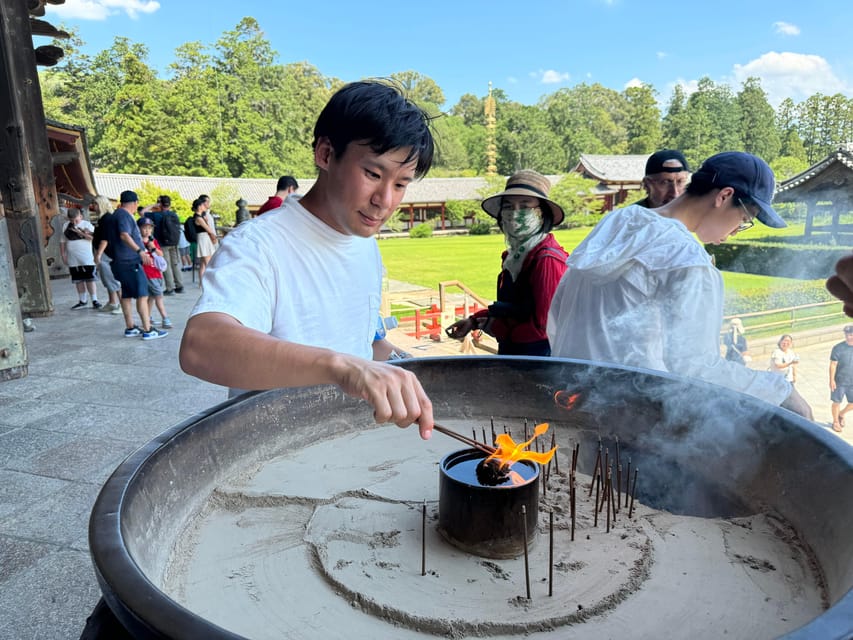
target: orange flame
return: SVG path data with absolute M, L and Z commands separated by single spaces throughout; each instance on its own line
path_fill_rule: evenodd
M 566 410 L 571 410 L 580 398 L 580 393 L 573 393 L 567 390 L 559 390 L 554 395 L 554 401 L 557 406 Z
M 517 444 L 508 433 L 501 433 L 496 436 L 495 443 L 497 447 L 496 451 L 488 457 L 486 461 L 497 459 L 502 469 L 522 460 L 529 460 L 544 465 L 550 461 L 557 450 L 556 446 L 546 452 L 527 451 L 526 448 L 539 436 L 547 432 L 549 428 L 549 423 L 542 423 L 535 426 L 533 436 L 527 441 Z M 513 484 L 524 484 L 524 479 L 515 472 L 511 471 L 509 475 Z

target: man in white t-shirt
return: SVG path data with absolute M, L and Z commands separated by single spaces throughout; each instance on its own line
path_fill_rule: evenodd
M 95 266 L 92 243 L 94 227 L 88 220 L 84 220 L 79 209 L 68 209 L 67 215 L 68 219 L 63 226 L 60 242 L 60 250 L 62 261 L 68 265 L 72 281 L 78 294 L 78 302 L 70 308 L 75 310 L 87 308 L 88 296 L 91 296 L 93 309 L 98 309 L 102 306 L 97 298 L 97 286 L 95 278 Z
M 413 372 L 385 363 L 395 348 L 386 339 L 375 339 L 381 292 L 382 264 L 374 236 L 398 207 L 408 185 L 428 172 L 435 148 L 427 115 L 392 86 L 374 80 L 350 83 L 334 94 L 318 118 L 314 131 L 314 161 L 319 171 L 315 185 L 298 201 L 290 197 L 284 204 L 287 215 L 264 215 L 239 226 L 224 239 L 205 273 L 203 292 L 188 322 L 181 345 L 180 360 L 184 372 L 233 389 L 265 389 L 333 383 L 349 394 L 372 404 L 377 422 L 393 422 L 402 427 L 418 422 L 422 438 L 430 437 L 433 424 L 431 403 Z

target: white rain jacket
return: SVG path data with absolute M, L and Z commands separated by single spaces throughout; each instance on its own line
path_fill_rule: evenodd
M 719 344 L 723 303 L 723 280 L 704 249 L 681 222 L 661 216 L 639 205 L 632 205 L 609 213 L 571 254 L 567 270 L 558 287 L 550 308 L 547 330 L 553 356 L 602 361 L 669 372 L 700 379 L 746 393 L 778 405 L 791 394 L 791 384 L 772 372 L 752 370 L 721 358 Z

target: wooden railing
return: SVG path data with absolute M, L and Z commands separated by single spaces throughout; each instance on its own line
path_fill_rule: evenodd
M 441 310 L 444 311 L 448 309 L 446 297 L 448 288 L 455 287 L 461 289 L 465 296 L 462 308 L 467 309 L 468 305 L 467 298 L 470 297 L 481 307 L 488 307 L 492 302 L 479 296 L 458 280 L 452 280 L 450 281 L 444 281 L 439 283 L 439 305 Z M 463 316 L 467 318 L 467 311 L 463 311 Z
M 817 303 L 781 308 L 765 311 L 724 316 L 724 321 L 728 321 L 736 317 L 742 319 L 758 319 L 759 323 L 748 322 L 748 327 L 751 333 L 757 330 L 783 327 L 794 329 L 797 323 L 809 323 L 834 318 L 843 321 L 845 317 L 840 301 L 831 301 L 829 302 Z M 822 308 L 831 308 L 835 307 L 834 311 L 828 313 L 804 314 L 804 310 Z M 788 314 L 786 319 L 760 323 L 760 319 L 779 315 L 780 314 Z M 725 333 L 729 329 L 725 322 L 721 334 Z

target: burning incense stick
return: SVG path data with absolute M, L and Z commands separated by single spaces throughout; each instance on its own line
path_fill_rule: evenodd
M 553 596 L 553 579 L 554 557 L 554 513 L 551 509 L 549 516 L 549 594 L 548 592 L 549 597 Z
M 594 516 L 594 527 L 597 527 L 598 523 L 598 515 L 599 511 L 598 507 L 600 486 L 600 480 L 598 483 L 594 482 L 596 488 L 595 495 L 595 501 L 593 506 Z
M 422 506 L 422 572 L 422 576 L 426 575 L 425 561 L 426 549 L 426 500 L 424 500 Z
M 595 486 L 600 466 L 602 449 L 601 444 L 599 444 L 598 452 L 597 455 L 593 470 L 592 479 L 589 491 L 589 496 L 592 496 L 593 488 Z M 597 506 L 597 499 L 596 504 Z
M 524 562 L 526 586 L 526 596 L 529 601 L 531 598 L 529 569 L 528 546 L 528 539 L 526 511 L 526 505 L 521 505 L 523 524 L 523 535 L 524 557 Z
M 635 468 L 634 473 L 634 477 L 629 509 L 629 513 L 628 515 L 629 519 L 632 518 L 633 509 L 635 496 L 636 492 L 638 471 L 638 468 Z
M 570 504 L 571 526 L 571 541 L 575 540 L 576 510 L 576 479 L 575 474 L 573 471 L 570 476 Z
M 608 468 L 605 484 L 604 495 L 602 503 L 607 503 L 606 516 L 606 533 L 610 533 L 611 520 L 610 495 L 612 495 L 612 487 L 610 469 Z
M 621 504 L 622 500 L 621 495 L 621 489 L 622 467 L 618 460 L 618 456 L 617 454 L 616 486 L 616 490 L 617 498 L 615 504 L 615 511 L 621 511 Z
M 557 447 L 556 440 L 556 430 L 552 431 L 551 448 L 553 449 Z M 555 472 L 559 475 L 559 466 L 558 457 L 556 452 L 554 456 Z
M 624 503 L 624 507 L 628 507 L 631 472 L 631 458 L 629 455 L 628 459 L 627 472 L 625 480 Z
M 479 442 L 475 439 L 470 439 L 463 435 L 436 423 L 433 426 L 435 430 L 448 436 L 456 439 L 464 443 L 489 455 L 494 454 L 496 450 L 495 448 Z

